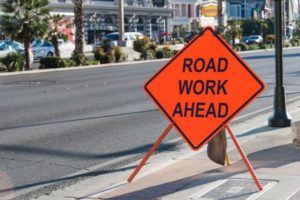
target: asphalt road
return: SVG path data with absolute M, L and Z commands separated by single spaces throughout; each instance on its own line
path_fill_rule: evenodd
M 0 194 L 5 194 L 7 189 L 12 189 L 17 192 L 47 183 L 59 182 L 61 177 L 84 169 L 88 171 L 89 167 L 123 156 L 146 151 L 169 123 L 165 119 L 143 92 L 143 84 L 153 73 L 162 66 L 163 61 L 149 63 L 88 69 L 64 71 L 0 77 L 0 190 Z M 273 101 L 274 75 L 274 51 L 256 53 L 242 54 L 245 60 L 263 79 L 267 85 L 267 91 L 245 110 L 241 115 L 272 105 Z M 287 99 L 300 95 L 300 48 L 284 50 L 284 73 Z M 173 130 L 167 140 L 178 137 L 177 133 Z

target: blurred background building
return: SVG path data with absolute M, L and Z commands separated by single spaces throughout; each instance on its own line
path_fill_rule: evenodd
M 170 36 L 173 34 L 181 34 L 178 32 L 189 32 L 205 26 L 217 26 L 217 10 L 218 0 L 124 0 L 125 8 L 125 32 L 139 32 L 155 40 L 159 40 L 162 36 Z M 118 0 L 86 0 L 84 5 L 85 11 L 84 30 L 86 43 L 91 44 L 101 39 L 109 33 L 118 32 L 118 19 L 117 15 L 118 11 Z M 223 0 L 223 14 L 225 26 L 227 20 L 231 18 L 242 19 L 262 19 L 274 17 L 274 0 Z M 285 22 L 286 36 L 291 34 L 297 20 L 299 20 L 299 0 L 284 0 L 285 17 L 284 18 Z M 65 15 L 70 23 L 74 24 L 73 4 L 71 0 L 49 0 L 49 6 L 52 10 L 52 13 Z M 63 31 L 69 33 L 69 40 L 73 41 L 71 28 L 67 28 Z

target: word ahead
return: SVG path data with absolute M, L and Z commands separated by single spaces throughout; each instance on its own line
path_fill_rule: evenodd
M 195 150 L 200 148 L 223 128 L 257 96 L 263 91 L 264 87 L 263 83 L 251 69 L 228 45 L 225 41 L 210 28 L 206 28 L 201 35 L 195 36 L 191 42 L 180 52 L 174 57 L 145 84 L 145 89 L 147 93 L 168 119 L 176 128 L 185 141 Z

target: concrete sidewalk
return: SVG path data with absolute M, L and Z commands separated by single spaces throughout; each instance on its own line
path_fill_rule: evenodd
M 264 190 L 259 193 L 244 163 L 231 140 L 228 140 L 228 151 L 233 164 L 228 167 L 219 166 L 208 159 L 205 151 L 206 146 L 199 152 L 193 152 L 185 143 L 174 148 L 152 156 L 141 172 L 131 184 L 126 183 L 127 179 L 139 162 L 136 162 L 100 176 L 94 177 L 38 198 L 39 200 L 82 199 L 86 200 L 91 199 L 110 199 L 135 200 L 158 199 L 166 200 L 189 199 L 262 199 L 282 200 L 287 199 L 293 200 L 300 199 L 300 150 L 291 145 L 293 137 L 291 133 L 291 128 L 271 128 L 267 126 L 267 119 L 271 113 L 267 113 L 238 124 L 232 127 L 232 128 L 249 159 L 258 177 L 264 186 Z M 288 109 L 294 121 L 300 121 L 300 100 L 289 105 Z M 173 131 L 169 134 L 176 134 Z

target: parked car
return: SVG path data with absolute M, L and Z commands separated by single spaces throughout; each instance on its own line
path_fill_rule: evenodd
M 9 40 L 4 40 L 0 41 L 0 57 L 4 57 L 9 53 L 15 52 L 20 54 L 25 55 L 25 50 L 24 45 L 18 42 Z M 34 60 L 34 56 L 31 48 L 29 51 L 30 60 L 30 64 L 32 64 Z
M 124 40 L 127 41 L 132 41 L 132 42 L 138 39 L 140 39 L 144 37 L 143 34 L 142 34 L 138 32 L 125 32 L 124 35 Z M 109 39 L 112 43 L 112 45 L 117 46 L 117 45 L 119 38 L 119 33 L 117 32 L 113 32 L 115 33 L 111 33 L 105 36 L 105 39 Z
M 55 50 L 51 42 L 44 40 L 37 40 L 32 43 L 32 47 L 35 60 L 36 59 L 38 59 L 46 57 L 51 57 L 55 55 Z M 71 57 L 71 55 L 75 47 L 74 44 L 68 41 L 65 41 L 61 39 L 58 40 L 61 57 Z
M 252 36 L 247 36 L 243 37 L 243 42 L 245 42 L 247 44 L 259 44 L 263 42 L 263 40 L 262 36 L 258 35 L 250 35 Z

